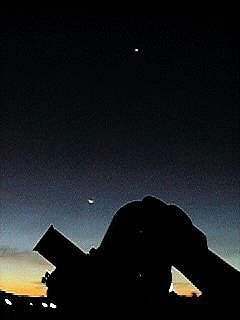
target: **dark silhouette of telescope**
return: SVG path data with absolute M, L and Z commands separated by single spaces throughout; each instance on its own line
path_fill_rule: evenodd
M 74 244 L 61 233 L 51 225 L 49 228 L 34 248 L 33 250 L 36 251 L 56 267 L 61 267 L 67 263 L 71 265 L 73 263 L 81 260 L 85 258 L 85 253 L 78 247 Z
M 77 283 L 84 288 L 84 296 L 91 295 L 93 286 L 103 299 L 109 299 L 120 296 L 131 297 L 135 295 L 145 300 L 160 299 L 167 301 L 171 279 L 171 267 L 173 266 L 177 269 L 195 286 L 202 292 L 202 302 L 209 304 L 235 302 L 239 295 L 240 281 L 240 272 L 222 259 L 208 248 L 206 235 L 192 224 L 191 220 L 185 212 L 175 205 L 169 205 L 154 197 L 149 196 L 140 201 L 134 201 L 127 204 L 117 211 L 99 247 L 86 254 L 59 232 L 51 226 L 33 249 L 57 267 L 46 283 L 50 294 L 58 296 L 62 294 L 64 285 L 62 280 L 67 271 L 69 281 L 65 281 L 65 291 L 74 291 L 74 287 Z M 62 302 L 61 298 L 57 300 Z

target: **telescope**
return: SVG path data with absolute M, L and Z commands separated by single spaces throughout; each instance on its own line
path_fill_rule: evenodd
M 85 259 L 86 255 L 81 249 L 74 244 L 61 233 L 56 229 L 51 224 L 46 232 L 39 241 L 33 249 L 33 251 L 36 251 L 52 264 L 56 267 L 63 267 L 66 263 L 70 264 L 75 263 L 79 263 Z
M 48 288 L 48 297 L 62 303 L 67 292 L 74 292 L 74 288 L 78 287 L 82 288 L 82 293 L 78 292 L 83 300 L 87 295 L 91 296 L 94 292 L 102 295 L 103 300 L 105 294 L 110 297 L 119 293 L 117 285 L 125 286 L 127 295 L 128 282 L 124 283 L 124 276 L 136 286 L 136 295 L 139 290 L 139 282 L 135 276 L 139 274 L 138 265 L 133 261 L 137 255 L 141 256 L 152 246 L 146 256 L 154 255 L 156 262 L 163 257 L 167 263 L 179 270 L 190 282 L 202 292 L 202 300 L 210 304 L 235 301 L 239 295 L 240 281 L 240 272 L 229 264 L 208 248 L 207 241 L 205 234 L 192 224 L 191 220 L 182 210 L 175 206 L 165 204 L 154 198 L 144 200 L 137 202 L 133 205 L 137 211 L 138 216 L 133 214 L 126 220 L 131 210 L 131 206 L 127 205 L 120 209 L 113 219 L 99 247 L 89 253 L 85 253 L 51 225 L 47 231 L 39 241 L 33 250 L 39 253 L 56 267 L 52 274 L 47 276 L 45 281 Z M 137 243 L 141 244 L 146 243 L 140 248 L 136 247 L 125 255 L 123 250 L 119 250 L 122 243 Z M 129 273 L 134 279 L 129 278 L 123 266 L 135 269 L 135 273 Z M 141 213 L 146 213 L 146 205 L 151 222 L 146 222 Z M 151 265 L 147 267 L 147 272 L 157 272 L 156 267 Z M 154 210 L 164 214 L 150 217 L 150 212 L 154 212 Z M 116 269 L 108 275 L 106 270 L 110 270 L 113 265 Z M 168 236 L 169 230 L 173 231 L 171 237 Z M 137 223 L 137 219 L 144 221 L 144 223 Z M 156 280 L 159 275 L 155 274 Z M 123 259 L 127 260 L 126 265 Z M 117 282 L 117 278 L 122 279 Z

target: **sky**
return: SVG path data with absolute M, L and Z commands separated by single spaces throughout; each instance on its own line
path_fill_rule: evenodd
M 73 16 L 5 16 L 1 15 L 0 53 L 1 115 L 0 161 L 1 165 L 0 192 L 0 289 L 21 294 L 43 295 L 47 292 L 40 282 L 47 269 L 51 271 L 55 268 L 32 249 L 51 224 L 86 252 L 91 248 L 99 245 L 115 212 L 126 203 L 151 194 L 168 203 L 174 203 L 182 208 L 190 217 L 195 225 L 206 234 L 209 247 L 234 267 L 240 270 L 240 259 L 239 164 L 239 55 L 236 22 L 221 16 L 194 17 L 190 16 L 98 16 L 87 15 Z M 174 287 L 180 293 L 189 293 L 195 289 L 181 276 L 174 271 Z M 88 199 L 94 199 L 90 205 Z

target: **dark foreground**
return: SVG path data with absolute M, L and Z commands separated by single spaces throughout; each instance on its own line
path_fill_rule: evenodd
M 229 315 L 236 314 L 238 309 L 236 302 L 230 303 L 217 303 L 210 305 L 202 302 L 200 298 L 183 298 L 179 297 L 174 299 L 168 303 L 148 303 L 144 304 L 142 303 L 124 304 L 119 303 L 115 305 L 109 305 L 106 300 L 106 304 L 100 306 L 93 303 L 88 305 L 89 306 L 79 304 L 70 306 L 67 310 L 61 310 L 61 308 L 52 308 L 48 305 L 42 306 L 42 304 L 30 305 L 20 303 L 15 305 L 0 305 L 0 320 L 31 319 L 42 319 L 46 320 L 53 319 L 110 319 L 139 319 L 166 319 L 187 317 L 196 318 L 208 317 L 211 315 L 221 315 L 226 312 Z

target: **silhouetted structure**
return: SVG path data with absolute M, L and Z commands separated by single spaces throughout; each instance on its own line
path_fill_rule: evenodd
M 156 198 L 148 196 L 141 201 L 134 201 L 125 205 L 117 211 L 98 249 L 91 249 L 88 255 L 84 253 L 61 234 L 51 226 L 34 249 L 55 265 L 57 269 L 45 280 L 48 287 L 48 298 L 65 308 L 78 303 L 100 305 L 105 304 L 130 306 L 139 305 L 160 305 L 175 304 L 180 301 L 174 293 L 169 294 L 169 290 L 172 279 L 171 274 L 171 266 L 175 267 L 180 271 L 202 292 L 202 297 L 197 301 L 210 305 L 217 303 L 236 303 L 239 295 L 240 279 L 240 273 L 214 253 L 208 249 L 206 237 L 200 230 L 193 225 L 190 219 L 179 207 L 167 204 Z
M 51 225 L 47 231 L 38 243 L 33 250 L 39 252 L 43 256 L 56 267 L 60 267 L 68 261 L 70 265 L 76 261 L 76 257 L 84 259 L 86 254 L 82 251 L 75 245 L 58 231 Z

